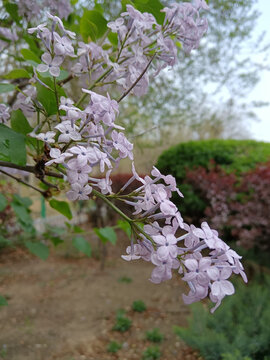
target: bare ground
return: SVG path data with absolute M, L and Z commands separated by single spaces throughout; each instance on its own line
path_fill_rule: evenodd
M 161 360 L 194 360 L 200 358 L 173 333 L 172 325 L 187 326 L 188 307 L 182 303 L 181 294 L 186 290 L 177 277 L 160 285 L 154 285 L 147 280 L 151 274 L 152 266 L 145 262 L 129 263 L 112 256 L 107 259 L 105 270 L 101 272 L 98 260 L 79 257 L 68 258 L 55 252 L 47 261 L 43 262 L 22 249 L 18 248 L 10 252 L 2 252 L 0 259 L 0 293 L 8 298 L 9 305 L 0 309 L 1 334 L 0 339 L 0 359 L 7 360 L 125 360 L 141 359 L 143 351 L 152 344 L 145 339 L 145 331 L 158 327 L 165 336 L 165 340 L 159 346 L 162 353 Z M 123 334 L 112 330 L 115 320 L 116 311 L 121 308 L 126 309 L 126 314 L 132 321 L 132 328 Z M 148 308 L 144 313 L 136 313 L 130 308 L 134 300 L 143 300 Z M 124 345 L 116 354 L 107 353 L 107 345 L 113 339 Z M 118 281 L 123 277 L 133 279 L 130 283 Z

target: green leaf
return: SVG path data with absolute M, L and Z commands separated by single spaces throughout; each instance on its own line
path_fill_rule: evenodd
M 135 7 L 134 2 L 131 0 L 121 0 L 122 10 L 122 11 L 126 11 L 126 5 L 130 4 L 131 5 L 134 7 Z
M 60 75 L 57 77 L 57 81 L 61 81 L 66 79 L 69 75 L 69 72 L 65 70 L 60 70 Z
M 11 70 L 8 74 L 4 76 L 4 78 L 9 79 L 14 79 L 25 78 L 29 78 L 31 77 L 25 69 L 14 69 L 12 70 Z
M 48 258 L 49 254 L 49 249 L 46 245 L 42 243 L 38 243 L 29 241 L 28 240 L 25 244 L 28 249 L 30 252 L 43 260 L 45 260 Z
M 42 50 L 38 47 L 38 39 L 29 34 L 25 33 L 23 36 L 23 38 L 27 43 L 29 46 L 29 50 L 35 55 L 36 59 L 36 60 L 40 58 L 42 54 Z M 29 61 L 37 63 L 37 61 L 31 60 Z M 39 61 L 40 63 L 40 60 Z
M 17 194 L 15 194 L 12 201 L 11 206 L 16 216 L 19 223 L 23 230 L 29 233 L 34 235 L 35 233 L 35 229 L 33 226 L 33 221 L 31 217 L 31 213 L 29 209 L 28 209 L 32 203 L 31 199 L 30 199 L 26 197 L 21 197 Z
M 111 32 L 108 34 L 108 38 L 112 45 L 117 46 L 118 44 L 118 37 L 116 33 Z
M 37 100 L 40 101 L 46 111 L 48 116 L 55 114 L 56 114 L 57 110 L 57 105 L 55 96 L 54 92 L 41 85 L 42 84 L 38 83 L 36 84 L 37 90 Z
M 27 208 L 24 207 L 14 202 L 12 202 L 11 204 L 13 211 L 14 209 L 15 214 L 17 217 L 20 223 L 21 223 L 26 226 L 32 225 L 32 219 Z
M 7 300 L 5 298 L 5 296 L 4 298 L 1 294 L 0 297 L 0 306 L 7 306 L 8 304 Z
M 6 83 L 0 83 L 0 93 L 4 93 L 9 92 L 15 90 L 16 86 L 15 88 L 15 85 Z
M 83 253 L 89 257 L 91 256 L 91 247 L 89 243 L 82 237 L 75 237 L 74 239 L 73 237 L 72 243 L 75 248 Z
M 60 201 L 55 199 L 53 199 L 49 201 L 50 206 L 57 211 L 66 217 L 70 220 L 72 219 L 72 213 L 70 209 L 70 207 L 68 203 L 64 201 Z
M 94 228 L 95 233 L 97 234 L 100 239 L 104 244 L 108 242 L 111 242 L 114 246 L 116 243 L 117 237 L 115 231 L 110 227 L 105 227 L 103 228 Z
M 80 227 L 76 225 L 74 225 L 73 229 L 74 233 L 81 233 L 85 231 Z
M 9 161 L 15 164 L 24 166 L 26 163 L 26 148 L 25 144 L 26 140 L 25 136 L 22 135 L 2 124 L 0 124 L 0 160 Z
M 26 118 L 20 109 L 17 110 L 12 112 L 11 117 L 11 125 L 12 129 L 21 134 L 25 135 L 31 132 L 33 129 L 29 124 Z
M 126 221 L 122 220 L 118 220 L 117 222 L 117 226 L 125 232 L 128 236 L 130 238 L 132 233 L 130 224 Z
M 52 81 L 51 77 L 47 77 L 40 76 L 41 80 L 51 89 L 46 88 L 46 87 L 39 83 L 36 84 L 37 92 L 37 100 L 40 101 L 46 111 L 48 116 L 52 115 L 57 113 L 57 106 L 55 94 L 53 89 L 54 89 L 53 81 Z M 59 96 L 66 96 L 64 91 L 61 87 L 57 86 L 57 90 L 59 98 L 61 97 Z
M 80 21 L 80 32 L 82 36 L 84 41 L 87 42 L 90 37 L 90 40 L 95 41 L 103 36 L 107 30 L 107 22 L 106 20 L 99 11 L 95 10 L 85 10 L 82 17 Z
M 18 14 L 18 5 L 14 3 L 4 1 L 4 6 L 6 10 L 14 21 L 19 25 L 20 25 L 20 18 Z
M 25 208 L 29 208 L 32 204 L 33 203 L 32 200 L 28 197 L 22 197 L 19 195 L 18 194 L 14 194 L 13 197 L 13 201 L 16 202 L 22 206 L 27 207 Z
M 7 204 L 7 200 L 4 195 L 0 193 L 0 211 L 2 211 L 6 208 Z
M 133 0 L 133 2 L 136 8 L 137 9 L 142 12 L 147 12 L 152 14 L 156 19 L 159 24 L 162 25 L 164 21 L 165 15 L 163 12 L 159 12 L 163 9 L 163 7 L 162 3 L 158 0 Z
M 49 238 L 49 239 L 53 244 L 56 248 L 59 244 L 60 244 L 64 242 L 65 241 L 60 238 L 61 237 L 54 236 L 50 237 Z
M 22 55 L 25 60 L 29 60 L 33 61 L 36 65 L 37 64 L 41 63 L 41 60 L 35 53 L 28 49 L 21 49 L 20 51 Z

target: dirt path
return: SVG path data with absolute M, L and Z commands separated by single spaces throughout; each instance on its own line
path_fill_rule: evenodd
M 198 359 L 173 333 L 172 325 L 186 325 L 186 319 L 189 309 L 182 303 L 181 294 L 185 290 L 177 279 L 162 284 L 158 286 L 151 283 L 147 280 L 151 273 L 152 265 L 144 262 L 137 263 L 127 263 L 120 259 L 112 258 L 108 259 L 105 271 L 100 272 L 98 260 L 84 258 L 68 259 L 54 255 L 44 262 L 22 251 L 14 258 L 14 254 L 6 257 L 1 256 L 0 275 L 0 293 L 8 297 L 9 305 L 0 309 L 1 334 L 0 339 L 0 360 L 95 360 L 118 359 L 124 360 L 141 359 L 143 351 L 151 344 L 145 340 L 145 331 L 157 327 L 165 336 L 165 340 L 160 346 L 162 353 L 161 360 L 182 359 Z M 124 333 L 112 332 L 116 311 L 121 308 L 126 309 L 128 317 L 132 319 L 132 328 Z M 106 350 L 108 343 L 114 339 L 123 344 L 123 348 L 115 355 L 109 354 Z M 130 309 L 134 300 L 143 300 L 147 307 L 147 311 L 143 313 L 136 313 Z M 129 283 L 119 280 L 124 277 L 133 280 Z

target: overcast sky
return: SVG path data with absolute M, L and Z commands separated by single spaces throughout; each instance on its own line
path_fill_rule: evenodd
M 256 111 L 257 115 L 260 120 L 259 122 L 253 122 L 251 130 L 253 137 L 258 140 L 261 140 L 270 142 L 270 104 L 269 106 L 257 109 Z M 249 96 L 249 100 L 264 101 L 270 102 L 270 72 L 264 71 L 261 74 L 261 80 L 256 87 Z M 256 33 L 261 33 L 262 31 L 266 31 L 266 39 L 269 44 L 270 42 L 270 23 L 269 19 L 270 9 L 270 0 L 258 0 L 258 10 L 262 13 L 257 26 Z M 267 59 L 268 65 L 270 65 L 270 59 Z

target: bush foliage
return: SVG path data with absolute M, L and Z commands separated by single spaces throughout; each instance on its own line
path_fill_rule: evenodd
M 213 140 L 192 141 L 179 144 L 162 153 L 158 160 L 157 165 L 160 171 L 175 176 L 179 186 L 183 181 L 187 171 L 196 168 L 200 166 L 208 169 L 211 159 L 215 164 L 219 165 L 228 172 L 235 172 L 238 174 L 242 173 L 254 168 L 258 163 L 267 162 L 270 158 L 270 143 L 258 142 L 254 140 L 233 140 L 211 139 Z
M 193 222 L 196 226 L 205 220 L 220 231 L 225 240 L 233 239 L 246 248 L 258 247 L 262 250 L 270 250 L 270 234 L 268 217 L 265 215 L 270 213 L 270 144 L 251 140 L 209 140 L 205 141 L 194 141 L 183 143 L 171 148 L 163 153 L 158 160 L 157 167 L 165 173 L 172 173 L 177 178 L 177 183 L 184 195 L 184 199 L 175 199 L 180 210 L 186 221 Z
M 175 327 L 175 332 L 189 345 L 199 351 L 205 360 L 269 360 L 270 348 L 270 329 L 269 325 L 270 319 L 270 283 L 269 278 L 262 284 L 254 284 L 247 286 L 238 286 L 237 295 L 227 298 L 219 309 L 212 315 L 208 313 L 201 304 L 196 304 L 192 306 L 193 315 L 190 319 L 189 328 L 185 328 Z
M 208 204 L 204 211 L 204 217 L 214 227 L 219 229 L 225 237 L 237 240 L 237 243 L 247 249 L 250 249 L 254 247 L 264 251 L 270 251 L 270 237 L 269 218 L 267 215 L 270 211 L 270 162 L 259 165 L 254 169 L 242 174 L 240 179 L 233 174 L 227 174 L 221 167 L 215 167 L 208 171 L 202 167 L 187 173 L 186 181 L 193 186 L 195 192 Z

